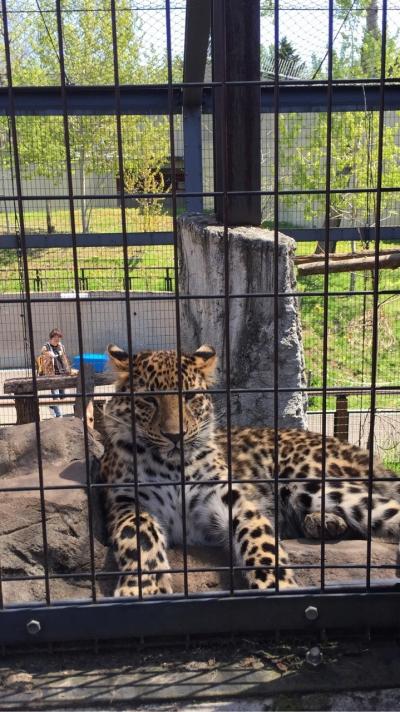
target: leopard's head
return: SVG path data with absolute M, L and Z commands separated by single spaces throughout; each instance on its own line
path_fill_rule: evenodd
M 205 392 L 214 381 L 217 358 L 215 351 L 212 347 L 204 345 L 192 354 L 181 354 L 182 391 L 190 391 L 181 395 L 182 412 L 180 421 L 179 395 L 169 391 L 178 391 L 178 358 L 176 350 L 145 351 L 134 354 L 131 365 L 127 352 L 114 345 L 109 345 L 108 352 L 111 363 L 117 374 L 116 388 L 125 394 L 112 397 L 105 410 L 105 422 L 107 433 L 132 439 L 131 410 L 132 399 L 130 393 L 131 378 L 133 383 L 135 408 L 135 424 L 137 441 L 164 452 L 165 455 L 178 455 L 181 442 L 181 422 L 185 453 L 190 449 L 196 449 L 206 443 L 212 435 L 214 427 L 213 405 L 211 397 Z

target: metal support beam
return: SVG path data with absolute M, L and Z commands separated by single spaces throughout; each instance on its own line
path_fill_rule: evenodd
M 107 86 L 93 86 L 81 87 L 67 86 L 66 90 L 68 105 L 68 114 L 73 115 L 115 115 L 115 88 Z M 127 115 L 168 115 L 168 85 L 158 86 L 121 86 L 121 111 Z M 326 111 L 326 83 L 298 85 L 294 81 L 293 85 L 281 85 L 279 91 L 280 113 L 309 113 Z M 28 116 L 49 115 L 62 115 L 62 106 L 59 86 L 49 87 L 15 87 L 13 91 L 15 100 L 16 114 Z M 353 83 L 348 85 L 334 84 L 332 90 L 332 111 L 337 112 L 352 111 L 379 110 L 379 87 L 372 84 Z M 385 87 L 385 111 L 400 110 L 400 93 L 398 85 L 389 83 Z M 273 86 L 262 86 L 261 91 L 261 113 L 273 113 Z M 213 94 L 217 89 L 209 85 L 203 89 L 202 113 L 211 114 L 213 110 Z M 175 87 L 173 91 L 173 111 L 178 114 L 182 113 L 183 99 L 183 87 Z M 7 87 L 0 87 L 0 115 L 9 115 L 9 103 Z
M 65 90 L 69 115 L 115 115 L 115 86 L 67 86 Z M 121 85 L 120 89 L 121 99 L 121 113 L 129 115 L 168 115 L 169 109 L 168 86 L 137 86 Z M 21 115 L 62 115 L 63 107 L 60 87 L 53 86 L 49 87 L 17 87 L 13 88 L 16 114 Z M 0 114 L 9 114 L 9 109 L 8 87 L 0 87 Z M 175 113 L 180 113 L 182 109 L 182 90 L 174 88 L 173 93 L 173 109 Z
M 374 625 L 378 629 L 393 629 L 396 624 L 400 602 L 400 586 L 395 578 L 386 587 L 377 585 L 367 594 L 354 586 L 344 586 L 333 588 L 322 594 L 308 592 L 274 595 L 263 594 L 258 596 L 238 595 L 229 597 L 205 596 L 196 600 L 132 601 L 128 599 L 110 600 L 92 605 L 86 605 L 75 602 L 64 605 L 22 607 L 0 610 L 0 644 L 38 644 L 58 641 L 131 638 L 154 637 L 195 634 L 210 635 L 221 633 L 266 632 L 284 630 L 298 631 L 303 630 L 311 636 L 323 629 L 358 630 Z M 311 605 L 318 612 L 314 619 L 307 618 L 306 611 Z M 38 622 L 37 633 L 32 636 L 29 624 L 33 620 Z
M 201 193 L 203 189 L 202 160 L 201 106 L 184 106 L 183 113 L 184 153 L 185 179 L 185 191 L 192 193 L 196 192 Z M 188 212 L 201 212 L 203 209 L 203 200 L 202 196 L 186 197 L 186 208 Z
M 186 7 L 185 39 L 183 79 L 185 83 L 194 82 L 204 82 L 208 46 L 211 26 L 211 0 L 187 0 Z M 197 106 L 201 106 L 202 98 L 202 87 L 188 87 L 183 90 L 183 101 L 184 107 Z
M 123 245 L 123 238 L 122 233 L 94 233 L 76 234 L 76 241 L 77 247 L 119 247 Z M 36 235 L 26 235 L 25 239 L 27 248 L 63 248 L 72 246 L 72 237 L 70 233 L 58 233 L 49 235 L 44 234 Z M 127 244 L 130 246 L 173 245 L 173 232 L 143 232 L 141 233 L 127 233 Z M 18 238 L 14 235 L 0 235 L 0 249 L 17 249 L 18 245 Z
M 211 0 L 187 0 L 186 7 L 185 41 L 183 78 L 185 83 L 204 82 L 208 47 L 211 25 Z M 199 192 L 203 191 L 202 168 L 202 145 L 201 128 L 202 86 L 195 86 L 183 88 L 183 121 L 184 141 L 185 189 L 189 192 Z M 186 202 L 186 209 L 191 212 L 201 212 L 203 208 L 203 197 L 187 197 Z
M 259 190 L 261 185 L 260 98 L 260 86 L 256 84 L 248 85 L 227 85 L 214 88 L 214 132 L 215 186 L 216 190 Z M 214 80 L 218 82 L 231 81 L 258 81 L 260 77 L 260 0 L 213 0 L 213 62 Z M 261 221 L 261 197 L 256 195 L 232 196 L 227 197 L 225 219 L 229 225 L 259 225 Z M 224 217 L 224 199 L 216 198 L 215 205 L 217 218 L 222 221 Z
M 368 242 L 376 240 L 376 232 L 374 227 L 347 227 L 343 228 L 331 228 L 329 237 L 330 241 L 351 241 L 351 240 Z M 282 227 L 281 232 L 293 238 L 298 242 L 312 242 L 322 240 L 325 234 L 325 228 L 290 228 Z M 396 242 L 400 241 L 400 226 L 384 226 L 380 231 L 381 241 L 387 241 Z
M 58 248 L 72 247 L 72 236 L 67 233 L 57 233 L 49 235 L 44 234 L 36 235 L 26 235 L 26 248 Z M 118 247 L 123 245 L 122 233 L 88 233 L 86 234 L 78 234 L 76 238 L 78 247 Z M 130 246 L 173 245 L 173 232 L 168 232 L 127 233 L 127 244 Z M 375 228 L 349 228 L 333 228 L 330 237 L 330 241 L 349 241 L 354 240 L 375 241 Z M 293 238 L 298 242 L 315 242 L 322 239 L 324 234 L 324 228 L 282 228 L 281 232 Z M 400 226 L 381 227 L 381 241 L 400 242 Z M 16 235 L 7 235 L 0 235 L 0 249 L 17 249 L 19 244 Z M 188 210 L 195 211 L 202 210 L 202 198 L 194 196 L 187 199 Z

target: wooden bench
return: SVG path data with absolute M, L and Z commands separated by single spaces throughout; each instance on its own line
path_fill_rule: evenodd
M 36 404 L 34 396 L 33 377 L 26 377 L 24 378 L 9 379 L 4 382 L 4 394 L 13 394 L 17 416 L 17 424 L 22 424 L 36 421 Z M 36 380 L 37 387 L 37 391 L 43 391 L 75 388 L 79 394 L 83 392 L 81 374 L 66 376 L 38 376 Z M 92 405 L 94 389 L 95 386 L 109 385 L 113 383 L 115 379 L 112 373 L 108 372 L 102 373 L 96 373 L 90 365 L 85 364 L 84 369 L 85 393 L 89 394 L 86 398 L 86 407 L 93 409 Z M 83 401 L 82 397 L 75 397 L 74 416 L 83 418 Z

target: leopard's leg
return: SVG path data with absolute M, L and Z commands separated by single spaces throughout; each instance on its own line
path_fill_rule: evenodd
M 250 567 L 243 572 L 251 588 L 258 589 L 276 588 L 275 567 L 278 563 L 279 588 L 283 589 L 297 586 L 285 551 L 280 545 L 276 546 L 273 524 L 250 495 L 250 488 L 245 485 L 234 485 L 230 496 L 227 485 L 218 485 L 215 489 L 213 496 L 208 499 L 209 515 L 214 523 L 219 525 L 220 532 L 224 537 L 227 544 L 229 527 L 229 499 L 232 507 L 232 540 L 237 566 Z
M 118 567 L 122 573 L 114 593 L 116 597 L 139 596 L 138 551 L 137 521 L 134 498 L 130 495 L 113 493 L 109 495 L 108 514 L 108 521 L 109 533 Z M 163 530 L 156 517 L 141 508 L 139 516 L 139 531 L 140 553 L 141 586 L 143 595 L 167 594 L 172 593 L 171 575 L 167 573 L 157 573 L 157 569 L 165 571 L 169 566 L 166 550 L 166 540 Z
M 328 482 L 325 487 L 325 531 L 328 527 L 328 522 L 332 520 L 332 516 L 336 517 L 332 525 L 344 531 L 343 521 L 347 528 L 360 535 L 366 536 L 368 531 L 368 510 L 371 505 L 371 515 L 372 533 L 382 537 L 399 538 L 400 530 L 400 502 L 390 496 L 386 496 L 381 492 L 373 494 L 369 502 L 367 482 L 351 483 L 337 481 L 334 485 Z M 303 484 L 291 484 L 286 489 L 286 506 L 291 509 L 306 528 L 311 529 L 313 519 L 318 512 L 321 520 L 321 482 L 315 479 Z

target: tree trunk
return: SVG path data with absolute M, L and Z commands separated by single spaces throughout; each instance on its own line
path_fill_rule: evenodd
M 85 164 L 85 160 L 83 155 L 81 154 L 79 162 L 80 184 L 81 196 L 80 206 L 81 204 L 81 212 L 82 232 L 86 234 L 89 230 L 89 227 L 87 217 L 87 202 L 85 197 L 86 193 L 86 187 Z
M 337 211 L 335 207 L 331 205 L 330 208 L 329 227 L 339 227 L 341 222 L 341 215 Z M 325 240 L 319 240 L 315 250 L 315 254 L 325 253 Z M 337 243 L 338 242 L 329 240 L 328 247 L 329 253 L 336 253 Z M 326 219 L 324 222 L 324 229 L 326 226 Z
M 361 257 L 357 258 L 329 261 L 329 273 L 337 273 L 353 271 L 374 270 L 376 262 L 375 257 Z M 324 274 L 325 266 L 323 262 L 309 262 L 298 266 L 298 274 L 301 276 Z M 379 269 L 397 269 L 400 265 L 400 251 L 396 254 L 384 255 L 380 255 L 378 265 Z M 375 270 L 371 273 L 375 276 Z
M 356 276 L 354 272 L 350 272 L 350 278 L 349 291 L 351 292 L 355 291 L 356 283 Z M 355 241 L 351 241 L 351 250 L 354 254 L 356 250 L 356 245 Z
M 369 4 L 366 11 L 367 12 L 366 25 L 367 33 L 372 34 L 376 39 L 379 37 L 378 16 L 378 0 L 370 0 Z
M 53 234 L 55 231 L 55 227 L 53 223 L 52 222 L 51 210 L 50 203 L 47 199 L 46 201 L 46 212 L 47 232 L 49 234 Z
M 6 230 L 7 234 L 9 234 L 11 233 L 9 216 L 8 209 L 7 201 L 5 201 L 4 204 L 5 212 L 6 226 Z

